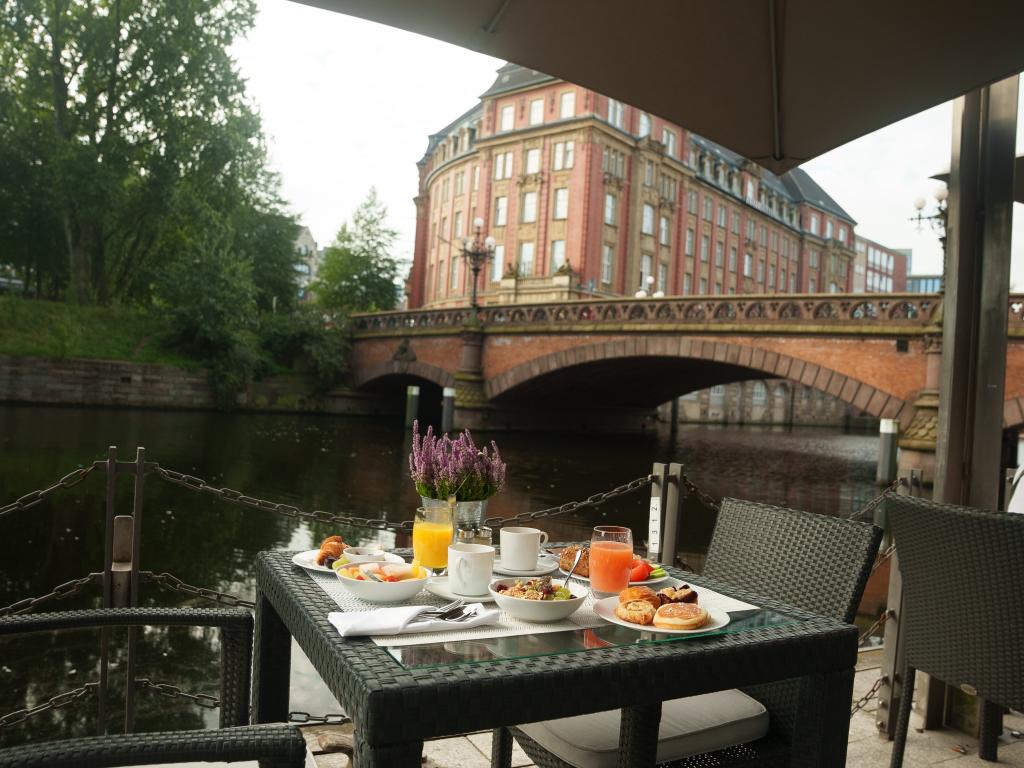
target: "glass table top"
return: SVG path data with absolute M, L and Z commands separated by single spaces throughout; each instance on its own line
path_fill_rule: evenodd
M 385 646 L 385 650 L 404 667 L 410 669 L 564 654 L 595 649 L 636 645 L 697 642 L 710 636 L 740 633 L 758 629 L 796 623 L 804 620 L 772 609 L 757 609 L 729 612 L 730 622 L 723 627 L 698 634 L 669 635 L 646 632 L 608 623 L 593 628 L 496 637 L 471 640 L 458 640 L 399 647 Z

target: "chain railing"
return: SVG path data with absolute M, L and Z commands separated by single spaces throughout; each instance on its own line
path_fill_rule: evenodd
M 57 491 L 69 489 L 84 481 L 95 469 L 95 464 L 87 467 L 77 469 L 69 473 L 47 488 L 30 492 L 22 496 L 13 502 L 0 507 L 0 517 L 35 506 Z
M 652 482 L 652 476 L 648 475 L 636 479 L 608 491 L 594 494 L 584 500 L 569 502 L 557 507 L 553 507 L 531 512 L 526 512 L 510 517 L 490 517 L 483 522 L 487 527 L 498 528 L 505 526 L 513 526 L 543 518 L 572 513 L 582 509 L 593 508 L 613 499 L 629 494 L 637 490 L 650 486 Z
M 185 691 L 179 687 L 168 683 L 154 682 L 147 678 L 137 678 L 135 682 L 138 689 L 149 690 L 163 697 L 174 699 L 182 699 L 202 708 L 209 709 L 215 709 L 220 707 L 221 703 L 217 697 L 208 694 L 190 693 Z
M 33 707 L 16 710 L 0 717 L 0 730 L 22 723 L 32 717 L 47 711 L 59 709 L 73 705 L 99 686 L 99 682 L 91 682 L 70 691 L 60 693 Z
M 38 597 L 26 598 L 4 607 L 0 607 L 0 617 L 29 613 L 39 605 L 54 600 L 63 600 L 78 594 L 86 585 L 101 583 L 102 573 L 94 572 L 83 577 L 65 582 L 55 587 L 48 593 Z
M 873 684 L 869 690 L 856 701 L 853 703 L 850 714 L 851 719 L 855 716 L 857 712 L 861 710 L 877 695 L 880 688 L 886 681 L 886 676 L 880 676 Z
M 144 580 L 158 585 L 179 593 L 203 599 L 227 606 L 255 609 L 255 603 L 231 594 L 188 584 L 170 573 L 156 573 L 152 571 L 140 571 L 139 576 Z

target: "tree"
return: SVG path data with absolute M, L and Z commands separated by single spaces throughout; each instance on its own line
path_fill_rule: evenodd
M 392 254 L 398 232 L 387 225 L 387 209 L 378 199 L 375 188 L 371 188 L 366 198 L 354 212 L 351 224 L 346 223 L 341 226 L 333 244 L 327 248 L 312 290 L 318 304 L 328 310 L 351 312 L 392 310 L 396 303 L 399 265 Z
M 230 247 L 238 258 L 249 260 L 262 296 L 288 292 L 267 275 L 289 258 L 293 247 L 280 248 L 288 224 L 276 198 L 277 180 L 267 172 L 259 118 L 246 98 L 244 82 L 228 52 L 232 43 L 251 28 L 256 13 L 254 0 L 0 0 L 0 202 L 16 196 L 38 213 L 34 221 L 22 213 L 0 233 L 0 239 L 13 254 L 60 247 L 64 255 L 57 277 L 67 277 L 71 297 L 78 302 L 146 299 L 165 248 L 158 239 L 167 231 L 163 221 L 184 185 L 223 215 L 239 242 Z M 269 248 L 244 239 L 252 227 L 272 231 Z M 23 183 L 27 175 L 33 183 L 29 196 Z M 275 263 L 264 271 L 262 258 Z

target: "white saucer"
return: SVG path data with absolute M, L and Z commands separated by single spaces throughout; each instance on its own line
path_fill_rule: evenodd
M 525 571 L 509 569 L 502 566 L 500 559 L 495 559 L 493 569 L 494 573 L 511 576 L 532 577 L 546 575 L 558 569 L 559 559 L 551 555 L 545 554 L 538 557 L 537 568 Z
M 292 561 L 294 564 L 308 571 L 313 572 L 332 574 L 333 570 L 329 567 L 315 564 L 320 548 L 294 554 Z M 400 564 L 406 562 L 402 557 L 392 553 L 385 553 L 385 557 L 384 562 Z
M 488 592 L 481 595 L 463 595 L 452 592 L 449 583 L 449 578 L 446 576 L 434 576 L 428 580 L 425 586 L 426 590 L 437 596 L 448 600 L 461 599 L 469 603 L 480 602 L 478 603 L 494 602 L 495 598 Z

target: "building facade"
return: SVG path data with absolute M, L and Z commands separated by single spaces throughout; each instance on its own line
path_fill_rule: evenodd
M 855 222 L 804 170 L 796 169 L 780 177 L 684 128 L 587 89 L 516 65 L 506 64 L 478 104 L 429 139 L 427 152 L 419 162 L 415 255 L 408 285 L 409 307 L 465 305 L 471 288 L 461 253 L 461 238 L 472 236 L 472 222 L 479 217 L 497 242 L 494 259 L 478 285 L 480 303 L 662 293 L 666 295 L 844 292 L 854 290 Z
M 904 292 L 908 290 L 907 282 L 912 254 L 911 249 L 893 249 L 858 235 L 855 240 L 854 272 L 852 290 L 856 292 L 878 293 L 883 292 Z
M 315 279 L 322 256 L 322 252 L 318 249 L 317 244 L 308 227 L 302 225 L 295 241 L 295 249 L 300 258 L 295 268 L 298 274 L 299 298 L 303 300 L 309 298 L 309 286 Z
M 943 279 L 942 275 L 910 275 L 908 278 L 908 291 L 916 293 L 935 293 L 941 291 Z

